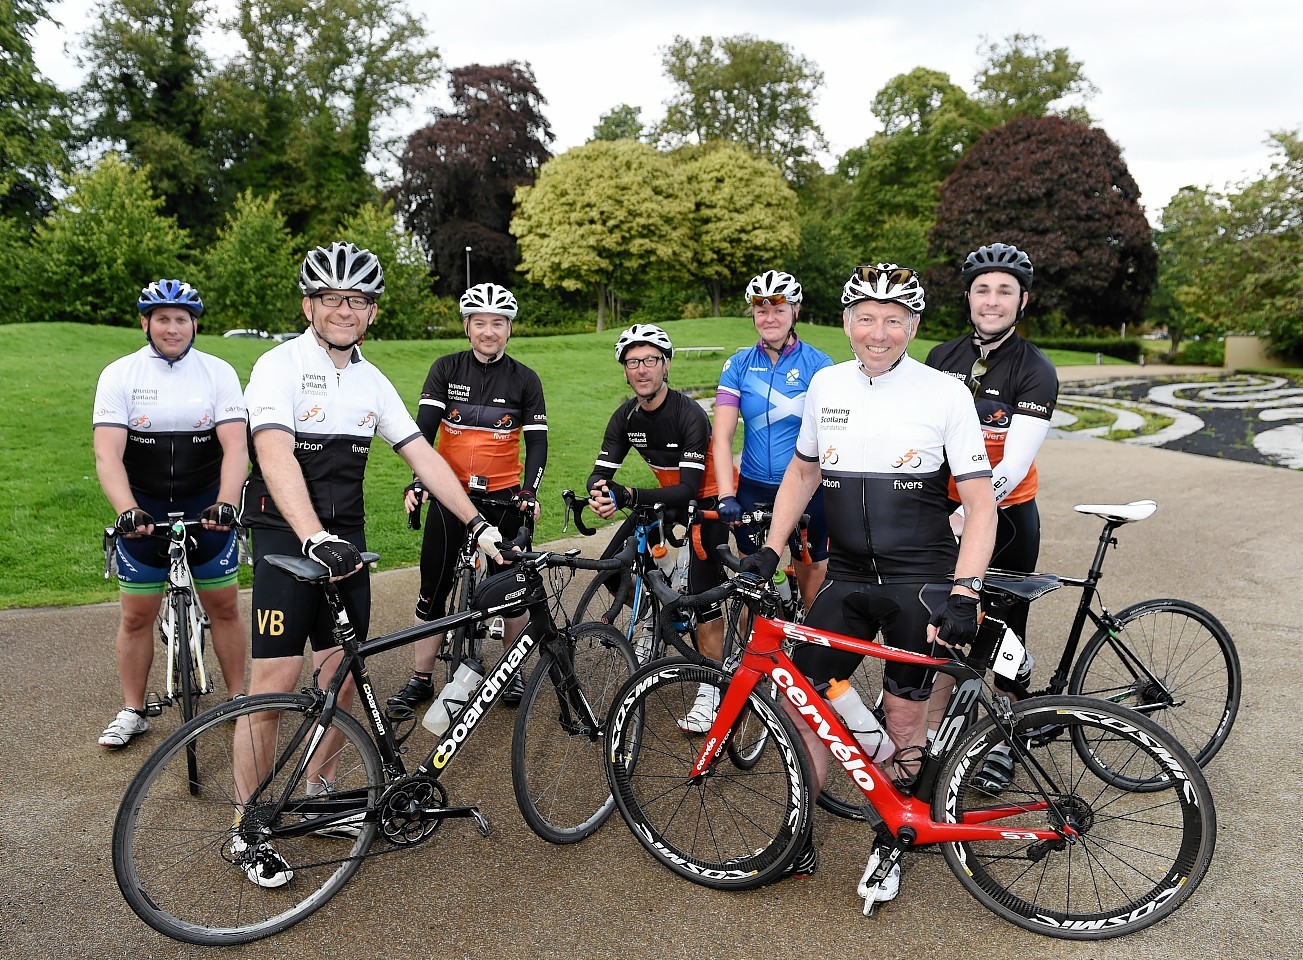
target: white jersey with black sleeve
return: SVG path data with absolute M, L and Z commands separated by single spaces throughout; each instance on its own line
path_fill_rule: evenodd
M 128 431 L 123 460 L 131 490 L 168 502 L 214 488 L 219 484 L 223 451 L 215 431 L 219 425 L 246 420 L 245 404 L 237 374 L 228 362 L 192 348 L 179 360 L 169 361 L 148 345 L 108 365 L 99 377 L 93 411 L 93 426 L 119 427 Z
M 817 371 L 810 383 L 795 455 L 820 465 L 830 536 L 829 576 L 839 579 L 878 582 L 929 582 L 952 576 L 958 549 L 949 525 L 948 482 L 992 475 L 979 423 L 969 391 L 956 380 L 905 355 L 893 370 L 870 379 L 853 360 Z
M 251 434 L 267 429 L 285 430 L 295 437 L 295 452 L 316 514 L 326 528 L 336 533 L 361 529 L 364 524 L 363 480 L 372 438 L 377 434 L 397 450 L 422 434 L 390 381 L 354 347 L 349 363 L 341 369 L 335 367 L 331 356 L 310 331 L 265 353 L 254 365 L 246 391 Z M 248 526 L 290 529 L 270 496 L 258 462 L 255 443 L 251 450 L 252 469 L 242 497 L 241 522 Z

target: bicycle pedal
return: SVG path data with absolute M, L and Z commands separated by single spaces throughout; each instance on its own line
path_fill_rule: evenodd
M 488 624 L 488 636 L 494 639 L 502 640 L 505 636 L 505 621 L 500 617 L 496 617 Z
M 159 717 L 163 712 L 164 708 L 170 704 L 170 702 L 156 693 L 151 692 L 147 696 L 144 706 L 145 712 L 147 717 Z

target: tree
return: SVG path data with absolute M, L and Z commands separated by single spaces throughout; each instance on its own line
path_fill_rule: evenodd
M 372 335 L 386 339 L 409 339 L 428 338 L 437 308 L 425 259 L 414 237 L 405 231 L 396 218 L 393 203 L 383 205 L 368 204 L 358 209 L 338 228 L 338 237 L 370 250 L 379 258 L 385 274 L 385 289 Z
M 466 246 L 472 247 L 476 278 L 504 283 L 518 262 L 516 243 L 509 231 L 516 189 L 532 183 L 540 166 L 548 159 L 552 132 L 541 110 L 545 103 L 528 64 L 513 62 L 496 66 L 471 65 L 450 71 L 453 109 L 436 112 L 436 121 L 410 135 L 400 161 L 401 177 L 394 193 L 404 221 L 425 250 L 441 293 L 457 295 L 465 288 L 463 261 Z
M 731 140 L 774 163 L 791 181 L 800 182 L 817 167 L 813 155 L 827 145 L 812 115 L 817 93 L 824 76 L 815 64 L 794 52 L 785 44 L 742 35 L 719 39 L 704 36 L 697 44 L 679 35 L 663 52 L 664 72 L 677 89 L 666 105 L 666 116 L 656 130 L 656 138 L 669 147 Z
M 29 272 L 36 298 L 45 307 L 42 319 L 132 326 L 138 321 L 134 307 L 138 292 L 148 281 L 164 277 L 185 277 L 189 251 L 187 234 L 162 211 L 163 201 L 152 193 L 148 171 L 132 170 L 121 157 L 110 152 L 90 171 L 71 177 L 70 192 L 58 209 L 35 228 Z
M 67 143 L 69 138 L 66 97 L 37 71 L 29 38 L 40 20 L 50 19 L 43 0 L 9 0 L 0 6 L 0 88 L 0 217 L 16 218 L 26 230 L 52 209 L 54 192 L 68 168 Z
M 302 253 L 298 251 L 286 225 L 285 218 L 277 209 L 275 195 L 260 198 L 247 190 L 237 198 L 232 211 L 213 244 L 208 247 L 200 268 L 200 291 L 206 302 L 205 328 L 209 333 L 246 326 L 277 332 L 302 328 L 297 279 Z
M 261 194 L 276 192 L 292 232 L 305 235 L 310 243 L 327 242 L 338 223 L 363 204 L 377 201 L 380 196 L 367 164 L 376 161 L 392 147 L 379 139 L 379 125 L 392 111 L 411 102 L 412 91 L 432 84 L 440 69 L 437 49 L 425 45 L 426 31 L 401 0 L 242 0 L 235 18 L 224 25 L 238 35 L 243 47 L 213 79 L 209 132 L 228 202 L 248 187 Z
M 1150 317 L 1166 325 L 1171 343 L 1169 358 L 1174 358 L 1183 339 L 1198 334 L 1220 332 L 1220 297 L 1210 296 L 1203 282 L 1211 274 L 1220 288 L 1224 283 L 1218 252 L 1218 241 L 1226 229 L 1227 213 L 1225 198 L 1205 189 L 1189 186 L 1175 194 L 1162 214 L 1162 228 L 1156 235 L 1158 258 L 1157 284 L 1150 306 Z
M 83 110 L 88 114 L 88 135 L 126 154 L 138 168 L 150 169 L 152 191 L 164 201 L 163 210 L 184 228 L 209 238 L 215 233 L 219 215 L 214 191 L 217 172 L 205 131 L 207 58 L 199 45 L 210 20 L 205 0 L 121 0 L 100 3 L 78 60 L 88 77 L 79 94 Z
M 598 123 L 593 130 L 592 140 L 606 140 L 611 141 L 623 139 L 639 140 L 643 138 L 645 127 L 640 118 L 641 108 L 625 104 L 621 104 L 600 116 Z
M 960 303 L 962 290 L 957 265 L 975 247 L 998 240 L 1016 245 L 1029 253 L 1035 267 L 1035 286 L 1028 316 L 1043 317 L 1056 311 L 1071 324 L 1091 328 L 1114 328 L 1139 321 L 1156 278 L 1156 257 L 1151 230 L 1140 206 L 1138 189 L 1116 145 L 1103 132 L 1059 117 L 1019 118 L 986 134 L 969 150 L 942 188 L 936 223 L 929 236 L 930 251 L 946 266 L 929 271 L 926 281 L 930 304 Z
M 1083 75 L 1083 62 L 1072 60 L 1066 47 L 1045 50 L 1041 36 L 1016 33 L 1004 40 L 1003 45 L 985 39 L 978 52 L 986 59 L 974 78 L 977 91 L 974 99 L 990 112 L 994 126 L 1021 116 L 1061 115 L 1080 124 L 1089 125 L 1093 122 L 1083 105 L 1077 102 L 1054 110 L 1054 105 L 1067 98 L 1090 99 L 1100 91 Z
M 534 186 L 520 188 L 516 195 L 517 212 L 510 228 L 519 241 L 522 271 L 530 281 L 571 291 L 589 289 L 597 298 L 597 331 L 604 330 L 607 307 L 614 304 L 623 290 L 636 289 L 646 276 L 686 270 L 690 242 L 689 223 L 694 209 L 681 173 L 671 160 L 644 143 L 621 141 L 594 141 L 553 158 L 542 167 Z
M 743 272 L 748 276 L 779 265 L 796 253 L 800 239 L 796 194 L 774 166 L 734 144 L 715 144 L 708 148 L 690 152 L 681 167 L 695 209 L 692 218 L 692 273 L 707 284 L 715 317 L 719 316 L 721 287 L 736 285 Z

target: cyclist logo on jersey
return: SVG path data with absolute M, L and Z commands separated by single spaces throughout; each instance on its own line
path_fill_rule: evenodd
M 213 423 L 212 417 L 206 413 L 192 425 L 196 428 L 203 428 L 209 426 Z
M 983 424 L 998 427 L 1006 427 L 1010 425 L 1011 417 L 1008 411 L 1002 408 L 997 407 L 982 419 Z
M 454 408 L 446 415 L 445 420 L 450 423 L 461 423 L 461 414 L 459 409 Z
M 821 461 L 821 465 L 836 465 L 839 461 L 839 455 L 837 454 L 835 446 L 829 446 L 822 456 Z
M 310 420 L 314 420 L 317 422 L 324 422 L 325 418 L 325 413 L 324 408 L 319 405 L 315 405 L 298 417 L 299 421 L 304 422 Z
M 896 468 L 907 467 L 916 468 L 922 465 L 922 457 L 914 450 L 909 449 L 891 465 Z
M 151 421 L 147 415 L 142 415 L 129 422 L 129 427 L 146 429 L 151 426 Z
M 370 411 L 356 424 L 360 427 L 364 427 L 375 422 L 377 418 L 374 411 Z
M 513 417 L 509 414 L 504 414 L 497 422 L 493 424 L 493 429 L 508 430 L 514 425 Z

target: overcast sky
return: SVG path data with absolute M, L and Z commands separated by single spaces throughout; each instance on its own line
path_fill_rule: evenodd
M 1303 34 L 1303 4 L 1273 0 L 1228 2 L 1145 0 L 1057 3 L 1044 0 L 918 0 L 889 4 L 843 0 L 655 0 L 634 4 L 597 0 L 411 0 L 410 9 L 422 15 L 446 67 L 520 60 L 532 64 L 555 136 L 554 153 L 587 141 L 600 115 L 622 102 L 641 107 L 644 122 L 660 120 L 670 89 L 661 69 L 661 50 L 679 34 L 691 38 L 747 33 L 786 43 L 825 72 L 815 115 L 835 155 L 864 142 L 878 127 L 869 109 L 873 95 L 891 78 L 921 65 L 949 74 L 951 81 L 971 92 L 983 37 L 998 41 L 1016 32 L 1040 35 L 1047 48 L 1066 46 L 1099 91 L 1086 108 L 1122 150 L 1152 222 L 1179 187 L 1192 184 L 1220 189 L 1266 170 L 1270 160 L 1268 132 L 1303 128 L 1303 76 L 1296 59 Z M 62 34 L 44 27 L 35 40 L 38 68 L 63 89 L 77 85 L 81 76 L 63 46 L 87 25 L 92 0 L 65 0 L 50 3 L 48 11 L 65 25 Z M 443 86 L 418 99 L 412 117 L 394 119 L 403 133 L 422 125 L 427 106 L 447 102 Z

